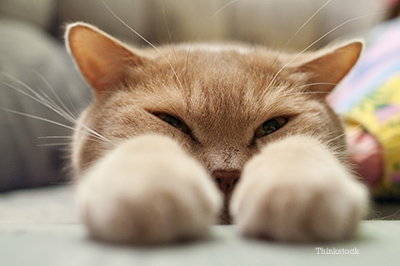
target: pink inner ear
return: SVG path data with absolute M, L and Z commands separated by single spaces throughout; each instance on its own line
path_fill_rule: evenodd
M 86 80 L 93 89 L 96 96 L 124 82 L 127 77 L 127 67 L 142 64 L 142 59 L 127 48 L 119 41 L 92 26 L 85 24 L 78 24 L 69 28 L 68 35 L 68 42 L 70 50 L 80 71 Z
M 314 91 L 329 92 L 336 86 L 332 84 L 337 84 L 344 78 L 354 65 L 357 61 L 360 55 L 362 48 L 362 42 L 354 42 L 330 51 L 304 64 L 299 67 L 300 71 L 307 72 L 311 73 L 310 83 L 330 83 L 333 85 L 323 85 L 311 86 L 310 90 Z

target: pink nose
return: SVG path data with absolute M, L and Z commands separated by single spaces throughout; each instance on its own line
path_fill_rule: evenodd
M 237 183 L 240 177 L 240 171 L 236 170 L 215 170 L 212 174 L 212 176 L 216 182 L 220 189 L 224 194 L 226 198 L 229 198 L 231 195 L 235 186 Z

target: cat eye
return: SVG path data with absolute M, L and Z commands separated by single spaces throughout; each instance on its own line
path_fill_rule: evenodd
M 263 123 L 260 127 L 256 129 L 255 136 L 255 137 L 259 138 L 270 134 L 274 132 L 279 129 L 286 124 L 287 120 L 286 118 L 282 117 L 278 117 L 269 120 Z
M 166 114 L 157 114 L 156 116 L 158 117 L 165 122 L 176 128 L 186 134 L 190 133 L 189 132 L 189 129 L 187 125 L 179 119 L 173 116 Z

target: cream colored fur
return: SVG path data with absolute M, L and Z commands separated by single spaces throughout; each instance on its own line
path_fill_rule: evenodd
M 231 209 L 241 232 L 246 235 L 256 237 L 263 237 L 286 241 L 300 241 L 304 242 L 317 241 L 329 241 L 346 239 L 353 235 L 359 221 L 365 214 L 368 203 L 368 197 L 367 190 L 354 179 L 346 168 L 318 141 L 313 138 L 302 136 L 295 136 L 274 143 L 264 148 L 261 153 L 248 162 L 242 174 L 242 180 L 233 197 Z
M 78 200 L 81 216 L 89 228 L 91 235 L 104 240 L 142 244 L 153 243 L 162 243 L 191 238 L 204 237 L 210 225 L 214 223 L 221 207 L 221 197 L 215 186 L 201 165 L 183 152 L 177 144 L 169 138 L 155 135 L 146 135 L 128 140 L 106 155 L 89 169 L 78 185 Z
M 76 23 L 68 26 L 66 34 L 67 47 L 83 76 L 94 91 L 95 100 L 81 116 L 77 124 L 72 147 L 72 166 L 78 185 L 78 201 L 83 221 L 92 237 L 108 241 L 142 244 L 168 243 L 184 239 L 207 237 L 208 228 L 220 217 L 220 223 L 236 222 L 240 232 L 246 236 L 298 242 L 341 240 L 353 236 L 367 208 L 368 198 L 367 190 L 351 173 L 346 164 L 346 147 L 343 128 L 339 119 L 325 101 L 325 97 L 348 72 L 357 60 L 363 44 L 356 41 L 306 54 L 287 54 L 257 46 L 229 44 L 226 49 L 222 45 L 205 44 L 166 46 L 155 49 L 138 49 L 122 43 L 93 26 L 83 23 Z M 265 122 L 276 118 L 284 123 L 282 127 L 268 134 L 259 134 Z M 166 115 L 174 117 L 184 126 L 174 125 L 164 119 Z M 224 193 L 218 191 L 217 184 Z

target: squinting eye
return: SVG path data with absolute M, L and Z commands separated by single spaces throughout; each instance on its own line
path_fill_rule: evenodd
M 178 129 L 184 133 L 188 134 L 189 133 L 189 129 L 186 124 L 179 119 L 173 116 L 166 114 L 157 114 L 156 116 L 160 118 L 162 120 L 174 127 Z
M 258 128 L 257 129 L 255 133 L 255 137 L 259 138 L 270 134 L 274 132 L 279 129 L 286 124 L 287 120 L 287 119 L 282 117 L 278 117 L 269 120 L 265 122 Z

